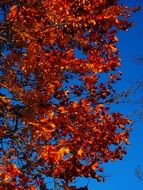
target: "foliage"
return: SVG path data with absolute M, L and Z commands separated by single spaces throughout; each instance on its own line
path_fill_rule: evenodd
M 114 91 L 112 84 L 119 80 L 121 75 L 117 70 L 120 65 L 120 61 L 117 48 L 115 43 L 119 40 L 116 36 L 117 31 L 122 30 L 126 30 L 133 24 L 128 21 L 129 14 L 137 9 L 130 9 L 125 6 L 119 5 L 118 0 L 64 0 L 4 0 L 0 2 L 1 19 L 0 24 L 1 31 L 0 34 L 0 47 L 1 52 L 0 57 L 1 61 L 0 70 L 0 123 L 0 148 L 1 152 L 0 165 L 0 189 L 22 190 L 27 189 L 33 190 L 36 189 L 48 189 L 47 177 L 52 177 L 62 184 L 63 189 L 69 189 L 69 183 L 73 181 L 77 176 L 81 176 L 95 178 L 99 181 L 102 180 L 102 174 L 103 170 L 102 165 L 105 162 L 121 159 L 126 152 L 125 147 L 128 142 L 129 128 L 125 125 L 131 123 L 129 119 L 124 117 L 121 113 L 112 113 L 110 110 L 111 105 L 114 101 Z M 103 73 L 107 75 L 106 79 L 101 77 Z M 76 56 L 77 52 L 81 54 L 81 57 Z

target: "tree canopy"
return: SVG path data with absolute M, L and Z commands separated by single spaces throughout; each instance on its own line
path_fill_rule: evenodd
M 118 41 L 117 32 L 121 30 L 127 30 L 133 24 L 127 20 L 130 15 L 136 8 L 132 9 L 120 4 L 117 0 L 47 0 L 3 0 L 0 5 L 0 102 L 0 188 L 9 190 L 40 189 L 48 189 L 47 177 L 52 177 L 61 185 L 61 189 L 74 189 L 68 184 L 79 176 L 95 178 L 99 181 L 104 180 L 102 177 L 103 169 L 102 164 L 109 161 L 114 161 L 123 157 L 126 152 L 124 146 L 128 143 L 129 130 L 128 125 L 131 121 L 119 112 L 112 112 L 111 105 L 115 102 L 113 85 L 121 76 L 121 72 L 119 72 L 120 60 L 116 43 Z

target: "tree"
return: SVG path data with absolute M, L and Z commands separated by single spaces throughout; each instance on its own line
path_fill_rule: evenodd
M 143 180 L 143 173 L 142 168 L 138 166 L 135 170 L 135 174 L 142 182 Z
M 3 189 L 32 189 L 48 189 L 47 177 L 53 177 L 55 181 L 55 189 L 58 183 L 64 189 L 75 188 L 68 185 L 78 176 L 95 178 L 99 181 L 102 180 L 102 163 L 121 159 L 126 152 L 125 147 L 128 142 L 129 129 L 127 126 L 131 121 L 120 113 L 113 113 L 110 109 L 115 100 L 114 95 L 113 83 L 120 79 L 121 74 L 118 70 L 120 63 L 118 52 L 115 44 L 119 39 L 115 36 L 119 30 L 126 30 L 133 24 L 128 21 L 128 15 L 137 9 L 131 9 L 119 4 L 117 0 L 112 1 L 106 0 L 64 0 L 5 0 L 0 2 L 1 18 L 0 26 L 1 30 L 0 35 L 1 46 L 0 85 L 0 105 L 1 109 L 0 116 L 0 148 L 1 152 L 0 165 L 0 187 Z M 77 51 L 81 56 L 77 55 Z

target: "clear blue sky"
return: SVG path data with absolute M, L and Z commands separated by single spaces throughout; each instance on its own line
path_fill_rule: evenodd
M 90 190 L 143 190 L 143 181 L 140 181 L 135 175 L 135 170 L 139 165 L 143 170 L 143 119 L 133 125 L 133 129 L 130 136 L 130 144 L 127 148 L 127 154 L 122 161 L 118 161 L 105 164 L 106 174 L 110 176 L 106 178 L 106 182 L 97 182 L 91 179 L 88 186 Z M 120 92 L 125 89 L 131 85 L 131 81 L 133 82 L 137 80 L 143 80 L 143 63 L 135 63 L 135 59 L 138 55 L 143 57 L 143 9 L 137 13 L 133 14 L 130 20 L 132 20 L 135 22 L 135 26 L 132 28 L 130 28 L 128 32 L 121 31 L 118 36 L 119 38 L 118 46 L 122 63 L 121 71 L 123 72 L 122 81 L 118 83 L 117 88 Z M 143 104 L 141 104 L 125 103 L 114 107 L 114 111 L 118 111 L 121 110 L 124 114 L 129 114 L 135 110 L 138 109 L 143 112 Z M 122 0 L 122 3 L 130 6 L 135 5 L 143 5 L 143 0 Z M 133 100 L 143 96 L 143 90 L 136 95 L 136 97 L 132 97 Z M 82 181 L 81 181 L 82 186 L 87 183 Z

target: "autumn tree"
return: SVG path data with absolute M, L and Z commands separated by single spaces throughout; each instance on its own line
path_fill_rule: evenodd
M 75 189 L 68 184 L 78 176 L 95 178 L 99 181 L 103 180 L 102 175 L 103 169 L 102 164 L 109 161 L 114 161 L 122 158 L 125 153 L 125 146 L 128 142 L 129 129 L 127 125 L 131 121 L 118 112 L 113 113 L 111 109 L 111 104 L 115 101 L 114 94 L 113 83 L 120 79 L 121 73 L 119 71 L 120 61 L 116 44 L 118 40 L 116 36 L 119 30 L 126 30 L 133 24 L 127 21 L 130 13 L 137 10 L 119 4 L 117 0 L 47 0 L 2 0 L 0 6 L 0 103 L 0 189 L 15 190 L 21 190 L 48 189 L 48 177 L 53 177 L 55 181 L 55 186 L 59 184 L 61 189 Z

